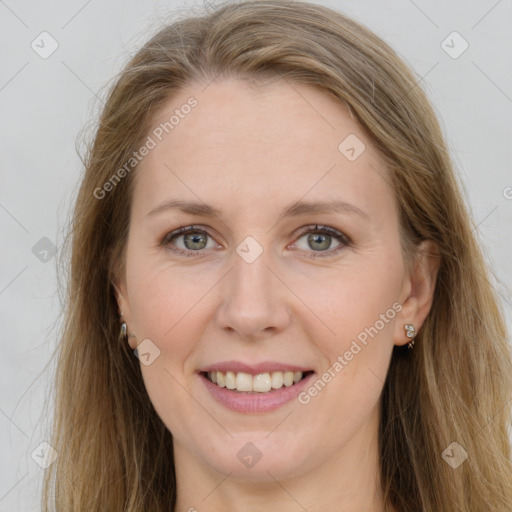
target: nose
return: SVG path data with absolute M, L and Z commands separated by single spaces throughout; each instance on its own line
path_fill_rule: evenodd
M 234 266 L 221 283 L 222 300 L 217 313 L 217 324 L 221 329 L 238 333 L 239 337 L 248 340 L 262 339 L 273 336 L 286 329 L 290 322 L 290 304 L 286 301 L 290 300 L 290 293 L 286 288 L 281 279 L 276 276 L 276 272 L 270 268 L 264 251 L 256 261 L 249 263 L 234 253 Z

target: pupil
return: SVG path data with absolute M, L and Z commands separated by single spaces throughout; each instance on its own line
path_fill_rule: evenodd
M 329 248 L 330 244 L 330 235 L 320 234 L 310 234 L 308 238 L 308 242 L 312 248 L 314 248 L 313 244 L 317 243 L 321 244 L 320 245 L 315 248 L 317 249 L 321 251 L 326 250 Z

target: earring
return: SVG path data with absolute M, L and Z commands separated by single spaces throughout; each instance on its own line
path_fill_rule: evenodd
M 120 337 L 124 339 L 126 339 L 127 335 L 127 323 L 125 322 L 124 321 L 121 325 Z
M 411 324 L 405 324 L 404 327 L 406 334 L 407 338 L 411 339 L 411 340 L 408 344 L 409 349 L 413 348 L 415 340 L 414 339 L 416 335 L 416 331 L 415 327 Z

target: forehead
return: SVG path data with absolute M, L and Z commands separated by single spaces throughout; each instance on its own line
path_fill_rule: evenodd
M 269 199 L 288 203 L 307 195 L 310 200 L 349 198 L 361 208 L 371 207 L 372 200 L 395 202 L 387 174 L 377 152 L 347 108 L 332 96 L 312 86 L 282 80 L 257 88 L 237 79 L 224 79 L 207 85 L 195 84 L 175 95 L 154 117 L 149 134 L 156 144 L 137 167 L 135 202 L 147 209 L 170 196 L 197 199 L 220 206 L 244 206 L 268 205 Z

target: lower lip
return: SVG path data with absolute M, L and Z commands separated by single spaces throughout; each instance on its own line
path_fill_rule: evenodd
M 309 385 L 309 383 L 315 374 L 311 373 L 296 384 L 288 387 L 284 386 L 279 389 L 264 393 L 255 392 L 251 393 L 246 393 L 219 387 L 219 386 L 213 383 L 202 374 L 199 375 L 213 398 L 230 410 L 243 413 L 262 412 L 267 412 L 272 411 L 295 399 L 300 392 Z

